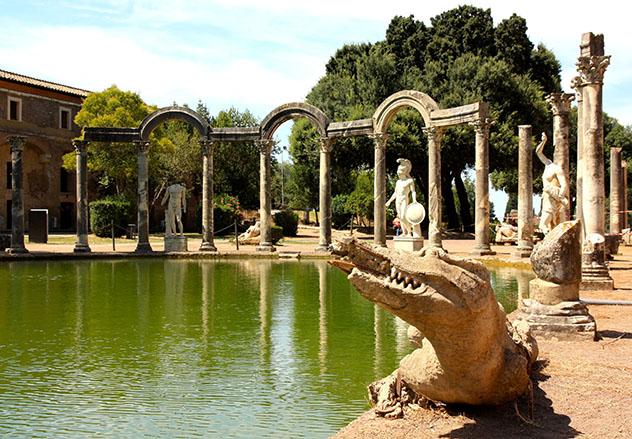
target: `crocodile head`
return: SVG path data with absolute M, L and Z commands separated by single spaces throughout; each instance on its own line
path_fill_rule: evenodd
M 350 281 L 364 297 L 381 306 L 416 327 L 429 339 L 434 334 L 441 336 L 442 330 L 452 322 L 481 317 L 481 313 L 491 302 L 497 307 L 489 280 L 489 273 L 483 265 L 475 261 L 452 257 L 440 249 L 427 249 L 413 253 L 405 253 L 363 243 L 352 237 L 337 241 L 334 245 L 334 253 L 338 258 L 331 261 L 331 264 L 346 272 Z

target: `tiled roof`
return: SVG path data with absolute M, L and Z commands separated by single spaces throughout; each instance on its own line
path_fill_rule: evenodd
M 10 72 L 0 69 L 0 79 L 2 79 L 18 83 L 55 91 L 66 94 L 82 97 L 85 97 L 91 92 L 89 91 L 72 87 L 27 76 Z

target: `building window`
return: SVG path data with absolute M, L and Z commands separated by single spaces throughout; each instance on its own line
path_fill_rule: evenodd
M 20 98 L 8 97 L 8 110 L 7 115 L 9 120 L 22 121 L 22 102 Z
M 6 165 L 6 189 L 12 189 L 12 162 L 7 162 Z
M 59 127 L 62 129 L 71 129 L 71 110 L 68 108 L 61 107 L 60 110 L 60 123 Z
M 70 192 L 69 187 L 69 183 L 70 177 L 68 172 L 63 166 L 60 170 L 60 192 L 65 193 L 66 193 Z

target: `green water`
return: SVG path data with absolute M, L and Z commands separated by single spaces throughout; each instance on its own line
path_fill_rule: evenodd
M 342 273 L 322 262 L 219 261 L 138 260 L 0 263 L 0 437 L 159 437 L 328 437 L 367 409 L 366 384 L 390 373 L 412 348 L 406 338 L 406 325 L 362 298 L 350 285 Z M 506 309 L 516 305 L 518 286 L 515 273 L 501 271 L 492 275 Z

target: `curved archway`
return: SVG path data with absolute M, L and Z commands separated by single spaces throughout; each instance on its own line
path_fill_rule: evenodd
M 198 131 L 203 138 L 206 138 L 210 128 L 209 123 L 201 116 L 197 112 L 185 107 L 172 106 L 159 109 L 147 116 L 141 123 L 139 127 L 139 132 L 141 140 L 148 141 L 151 133 L 157 126 L 166 121 L 175 119 L 184 121 L 188 123 Z
M 270 140 L 276 129 L 285 122 L 291 119 L 299 117 L 306 117 L 313 123 L 323 138 L 327 137 L 327 127 L 329 124 L 329 120 L 325 113 L 315 106 L 301 102 L 285 103 L 277 107 L 266 116 L 261 123 L 261 138 L 264 140 Z
M 404 107 L 411 107 L 417 110 L 423 118 L 424 122 L 427 127 L 431 125 L 431 112 L 439 109 L 438 104 L 429 96 L 425 93 L 413 90 L 404 90 L 393 94 L 385 99 L 376 110 L 373 116 L 374 133 L 385 133 L 389 125 L 396 115 L 398 111 Z

